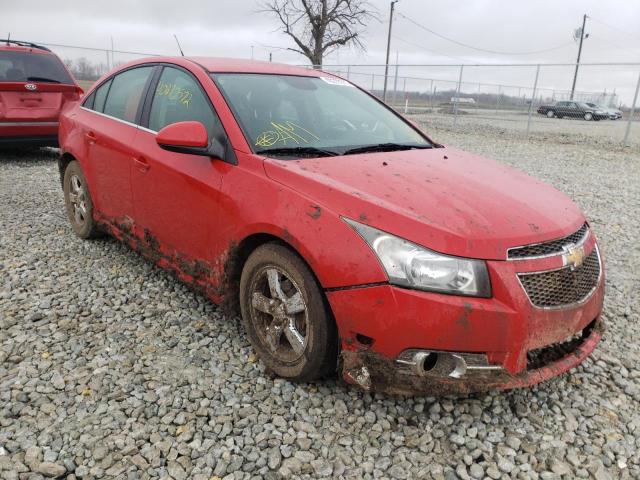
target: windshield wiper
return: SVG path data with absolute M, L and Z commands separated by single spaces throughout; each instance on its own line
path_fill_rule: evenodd
M 415 145 L 409 144 L 387 143 L 379 143 L 381 144 L 376 144 L 353 148 L 345 151 L 344 155 L 355 154 L 373 152 L 386 152 L 403 150 L 418 149 L 427 149 L 434 148 L 430 145 Z
M 28 79 L 26 80 L 31 81 L 49 82 L 52 83 L 61 83 L 60 81 L 53 79 L 45 77 L 31 76 L 26 78 Z
M 258 150 L 255 154 L 266 155 L 272 155 L 295 156 L 299 155 L 306 156 L 319 156 L 317 157 L 335 156 L 339 154 L 338 152 L 312 147 L 278 147 L 280 148 Z

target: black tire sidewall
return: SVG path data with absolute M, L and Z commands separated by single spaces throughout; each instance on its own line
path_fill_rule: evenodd
M 279 376 L 295 381 L 312 381 L 328 374 L 335 366 L 337 358 L 337 335 L 334 321 L 327 306 L 322 292 L 314 276 L 308 266 L 295 252 L 283 245 L 270 243 L 258 247 L 248 258 L 243 268 L 240 284 L 240 305 L 244 327 L 251 343 L 266 367 Z M 287 273 L 299 288 L 307 306 L 307 343 L 304 354 L 295 362 L 285 363 L 274 357 L 264 344 L 251 319 L 251 287 L 255 276 L 267 266 L 274 266 Z

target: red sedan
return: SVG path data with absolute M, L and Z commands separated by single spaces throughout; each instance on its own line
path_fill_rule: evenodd
M 229 311 L 241 313 L 248 337 L 267 369 L 294 381 L 310 381 L 339 370 L 346 380 L 367 389 L 397 393 L 460 392 L 531 385 L 557 375 L 582 362 L 600 341 L 604 278 L 602 261 L 594 235 L 579 208 L 566 196 L 548 185 L 504 165 L 434 142 L 411 123 L 357 86 L 324 72 L 268 63 L 206 58 L 155 58 L 129 63 L 99 80 L 81 103 L 62 114 L 60 130 L 60 169 L 69 219 L 77 235 L 87 239 L 107 231 L 196 288 Z
M 34 147 L 58 145 L 58 134 L 59 114 L 68 103 L 78 101 L 83 92 L 61 60 L 46 47 L 23 41 L 9 40 L 0 40 L 0 147 Z

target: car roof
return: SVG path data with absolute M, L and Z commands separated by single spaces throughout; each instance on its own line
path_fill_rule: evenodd
M 194 56 L 192 57 L 164 56 L 153 57 L 135 60 L 122 65 L 116 70 L 111 71 L 105 76 L 110 76 L 118 71 L 123 70 L 132 66 L 150 63 L 173 63 L 179 65 L 186 66 L 188 63 L 197 65 L 210 73 L 243 73 L 276 74 L 314 77 L 325 76 L 335 76 L 329 73 L 318 70 L 291 65 L 261 61 L 241 59 L 216 57 L 206 57 Z
M 18 40 L 0 39 L 0 51 L 17 51 L 29 53 L 53 54 L 50 49 L 41 45 L 36 44 L 29 42 Z
M 307 76 L 319 76 L 320 72 L 302 67 L 284 64 L 261 61 L 230 58 L 202 57 L 186 57 L 190 60 L 198 64 L 210 72 L 215 73 L 260 73 L 283 74 Z

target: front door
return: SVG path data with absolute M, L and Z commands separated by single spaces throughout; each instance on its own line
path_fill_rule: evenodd
M 131 177 L 135 214 L 135 223 L 138 235 L 144 239 L 147 248 L 155 251 L 159 261 L 164 261 L 198 281 L 209 274 L 213 262 L 211 246 L 219 230 L 220 189 L 224 175 L 232 166 L 222 161 L 205 156 L 171 152 L 160 148 L 156 142 L 156 132 L 167 125 L 183 121 L 200 121 L 207 129 L 210 136 L 224 134 L 220 121 L 198 81 L 188 72 L 176 67 L 165 66 L 153 93 L 149 97 L 151 102 L 147 128 L 140 128 L 134 143 L 134 159 Z

